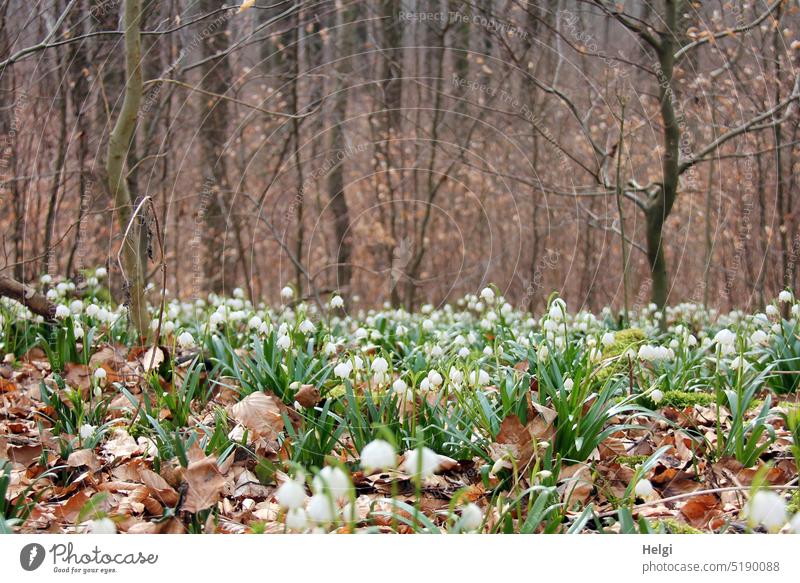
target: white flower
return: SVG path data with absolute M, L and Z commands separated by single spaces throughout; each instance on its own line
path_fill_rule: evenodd
M 299 327 L 300 333 L 307 334 L 315 332 L 315 326 L 309 319 L 304 319 L 301 323 Z
M 468 380 L 469 384 L 473 386 L 484 386 L 488 385 L 490 381 L 490 377 L 488 373 L 481 369 L 477 371 L 472 371 L 469 373 Z
M 434 329 L 434 325 L 433 321 L 429 319 L 425 319 L 422 323 L 422 329 L 427 332 L 429 332 L 433 330 Z
M 105 369 L 101 367 L 95 370 L 93 375 L 95 379 L 101 380 L 106 378 L 107 377 L 107 373 Z
M 70 309 L 64 305 L 57 305 L 55 313 L 56 318 L 65 319 L 71 315 Z
M 75 300 L 70 303 L 70 311 L 74 314 L 80 314 L 83 310 L 83 302 L 80 300 Z
M 432 387 L 436 387 L 441 386 L 443 382 L 443 378 L 441 374 L 436 370 L 432 370 L 428 372 L 427 378 Z
M 110 518 L 102 518 L 100 519 L 89 521 L 87 529 L 90 534 L 117 534 L 117 529 L 115 524 Z
M 403 379 L 399 378 L 392 383 L 392 389 L 397 393 L 404 393 L 407 389 L 407 384 Z
M 780 292 L 778 296 L 778 300 L 782 303 L 788 303 L 792 301 L 792 294 L 789 290 L 784 290 Z
M 747 369 L 748 365 L 745 359 L 740 356 L 736 356 L 731 362 L 730 365 L 731 369 L 736 370 L 743 369 Z
M 99 278 L 103 278 L 107 275 L 107 271 L 105 267 L 98 267 L 95 271 L 95 277 Z
M 344 304 L 344 300 L 340 297 L 342 296 L 334 295 L 330 300 L 330 307 L 334 309 L 338 309 L 343 308 Z
M 560 322 L 563 318 L 566 312 L 566 304 L 561 298 L 556 298 L 551 304 L 549 311 L 549 317 L 555 321 Z
M 294 290 L 289 286 L 286 286 L 281 289 L 280 294 L 281 298 L 285 300 L 289 300 L 293 298 L 294 294 Z
M 465 531 L 473 531 L 477 529 L 481 526 L 483 519 L 483 515 L 481 510 L 475 503 L 469 503 L 462 508 L 461 515 L 461 525 Z
M 376 439 L 364 446 L 361 452 L 361 467 L 368 471 L 376 469 L 383 469 L 395 467 L 396 459 L 396 452 L 390 443 L 380 439 Z
M 566 392 L 571 392 L 574 387 L 574 381 L 570 378 L 564 379 L 563 386 Z
M 800 512 L 797 512 L 792 518 L 789 522 L 790 527 L 793 532 L 800 535 Z
M 279 505 L 285 509 L 293 509 L 302 507 L 306 499 L 306 493 L 303 484 L 293 479 L 286 479 L 277 490 L 275 495 Z
M 378 357 L 372 361 L 371 368 L 372 372 L 379 374 L 385 374 L 388 370 L 388 363 L 384 357 Z
M 454 367 L 451 367 L 448 375 L 451 382 L 455 384 L 459 384 L 463 382 L 464 377 L 463 372 L 459 370 Z
M 662 401 L 664 397 L 664 393 L 659 389 L 655 389 L 650 393 L 650 397 L 653 402 L 657 404 Z
M 769 340 L 769 336 L 762 330 L 757 330 L 750 335 L 751 344 L 762 345 L 768 344 Z
M 338 377 L 342 379 L 348 379 L 353 369 L 353 364 L 349 361 L 345 361 L 337 364 L 334 368 L 334 374 Z
M 368 334 L 367 330 L 362 327 L 359 327 L 355 332 L 354 334 L 355 338 L 360 340 L 363 339 L 367 338 Z
M 775 305 L 769 304 L 771 305 L 766 306 L 765 310 L 767 315 L 772 318 L 777 318 L 780 313 L 778 309 Z
M 287 528 L 298 531 L 303 530 L 307 527 L 308 519 L 306 511 L 302 508 L 292 508 L 286 513 L 285 522 Z
M 547 360 L 549 354 L 549 350 L 548 345 L 544 344 L 538 349 L 537 354 L 537 356 L 540 361 L 544 361 Z
M 724 328 L 715 334 L 713 341 L 718 344 L 724 347 L 733 347 L 735 343 L 736 339 L 736 334 L 726 328 Z
M 403 468 L 406 473 L 423 478 L 432 475 L 439 467 L 440 462 L 439 455 L 432 450 L 426 447 L 422 447 L 421 449 L 417 449 L 406 452 Z
M 291 344 L 291 338 L 287 335 L 282 335 L 277 338 L 276 344 L 280 349 L 284 350 L 288 350 Z
M 183 331 L 177 338 L 177 341 L 180 347 L 185 349 L 190 347 L 194 345 L 194 339 L 191 333 L 187 331 Z
M 45 285 L 51 283 L 52 281 L 52 277 L 48 274 L 43 274 L 40 278 L 40 282 Z
M 653 362 L 660 361 L 670 360 L 674 359 L 674 352 L 671 348 L 660 346 L 644 345 L 639 348 L 638 355 L 640 359 Z
M 634 491 L 636 496 L 645 499 L 650 498 L 654 494 L 654 490 L 652 485 L 650 481 L 646 479 L 641 479 L 635 484 Z
M 470 355 L 470 350 L 466 347 L 461 347 L 458 352 L 458 356 L 461 358 L 466 358 Z
M 787 521 L 787 512 L 786 503 L 784 498 L 775 492 L 767 490 L 758 490 L 751 498 L 745 506 L 744 513 L 750 526 L 761 525 L 770 531 L 778 531 Z
M 398 325 L 395 329 L 395 334 L 398 336 L 403 336 L 408 333 L 408 328 L 402 325 Z
M 333 466 L 326 466 L 319 471 L 318 475 L 314 478 L 313 483 L 314 490 L 318 494 L 327 493 L 337 499 L 344 498 L 348 493 L 350 489 L 350 481 L 348 476 L 341 468 Z
M 335 518 L 335 510 L 333 502 L 329 497 L 323 494 L 318 494 L 311 497 L 308 507 L 308 515 L 314 522 L 322 524 L 332 522 Z
M 86 440 L 90 438 L 94 435 L 95 430 L 95 426 L 88 424 L 83 424 L 79 429 L 79 435 L 82 440 Z
M 601 342 L 604 346 L 608 347 L 612 345 L 615 341 L 615 334 L 612 332 L 605 332 L 601 338 Z
M 488 303 L 493 303 L 495 298 L 495 294 L 493 290 L 489 287 L 485 287 L 480 293 L 481 298 Z

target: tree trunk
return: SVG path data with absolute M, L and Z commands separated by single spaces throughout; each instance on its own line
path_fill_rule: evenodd
M 115 125 L 109 138 L 106 169 L 108 177 L 109 190 L 114 200 L 118 213 L 119 224 L 123 234 L 128 233 L 121 242 L 122 248 L 122 261 L 124 270 L 126 302 L 128 306 L 130 319 L 142 340 L 146 338 L 148 330 L 148 316 L 143 287 L 144 275 L 139 250 L 140 225 L 138 220 L 131 221 L 133 210 L 133 203 L 127 183 L 125 162 L 127 151 L 136 127 L 139 108 L 142 98 L 143 86 L 141 64 L 141 41 L 140 36 L 141 0 L 126 0 L 123 9 L 123 22 L 126 68 L 127 78 L 123 103 Z
M 344 191 L 344 170 L 345 164 L 344 155 L 347 145 L 343 127 L 346 119 L 347 109 L 349 75 L 352 70 L 353 24 L 348 24 L 355 20 L 356 10 L 355 4 L 346 9 L 337 5 L 337 23 L 336 54 L 339 60 L 336 67 L 336 90 L 331 122 L 331 148 L 330 155 L 334 157 L 342 157 L 328 175 L 328 192 L 334 227 L 336 251 L 336 272 L 337 276 L 336 287 L 344 293 L 348 293 L 352 274 L 351 260 L 352 248 L 352 235 L 350 231 L 349 210 Z
M 652 301 L 661 309 L 667 304 L 669 291 L 669 281 L 663 245 L 663 233 L 664 225 L 672 209 L 676 199 L 679 185 L 679 164 L 681 131 L 675 109 L 675 97 L 672 86 L 674 63 L 674 39 L 677 34 L 678 0 L 665 0 L 665 15 L 666 31 L 659 36 L 660 42 L 657 50 L 659 65 L 657 76 L 659 91 L 661 120 L 663 125 L 662 183 L 646 210 L 647 254 L 652 280 Z
M 199 132 L 204 164 L 204 184 L 202 196 L 208 197 L 203 206 L 206 229 L 203 234 L 205 252 L 204 263 L 204 277 L 208 290 L 216 293 L 231 292 L 235 278 L 236 253 L 231 253 L 229 246 L 232 240 L 227 237 L 229 210 L 225 201 L 230 191 L 227 172 L 226 149 L 229 115 L 228 101 L 202 94 L 202 103 Z M 225 94 L 232 77 L 229 60 L 225 56 L 205 62 L 202 68 L 202 85 L 204 90 L 221 95 Z M 219 26 L 204 35 L 202 42 L 202 57 L 207 58 L 227 49 L 229 45 L 227 20 L 221 20 Z M 212 0 L 201 0 L 198 5 L 199 11 L 204 14 L 211 12 L 219 7 L 219 3 Z

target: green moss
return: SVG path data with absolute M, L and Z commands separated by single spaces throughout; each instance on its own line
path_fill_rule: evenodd
M 604 349 L 603 356 L 604 359 L 615 357 L 621 355 L 629 349 L 643 342 L 646 338 L 644 331 L 638 328 L 631 328 L 618 331 L 614 333 L 614 342 L 609 346 Z
M 346 393 L 346 388 L 344 384 L 339 384 L 330 389 L 325 396 L 330 399 L 337 399 L 343 397 Z
M 614 343 L 604 349 L 602 357 L 605 362 L 623 354 L 630 348 L 634 348 L 646 339 L 645 332 L 638 328 L 622 329 L 614 333 L 615 337 Z M 601 384 L 605 383 L 611 376 L 627 371 L 628 364 L 627 359 L 619 358 L 605 364 L 597 373 L 594 378 Z
M 667 534 L 702 534 L 704 532 L 691 526 L 673 519 L 663 519 L 657 523 L 662 526 Z
M 692 392 L 676 390 L 669 390 L 664 393 L 663 400 L 658 404 L 660 407 L 669 406 L 676 408 L 683 408 L 700 405 L 701 406 L 708 406 L 715 402 L 715 397 L 711 394 L 699 392 Z
M 634 468 L 638 465 L 645 462 L 649 456 L 645 455 L 623 455 L 616 458 L 617 463 L 621 465 L 625 465 L 629 467 Z
M 792 494 L 790 498 L 789 502 L 787 506 L 787 509 L 790 514 L 795 514 L 800 512 L 800 490 L 795 490 Z

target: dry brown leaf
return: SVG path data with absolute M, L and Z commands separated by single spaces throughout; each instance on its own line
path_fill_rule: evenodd
M 64 373 L 63 377 L 66 384 L 73 389 L 80 390 L 83 394 L 87 393 L 91 386 L 91 373 L 89 367 L 83 364 L 71 363 L 66 363 L 64 367 Z
M 295 399 L 303 408 L 313 408 L 321 399 L 321 395 L 319 389 L 313 385 L 307 384 L 302 386 L 295 395 Z
M 182 510 L 193 513 L 206 509 L 217 503 L 225 485 L 225 481 L 218 468 L 215 457 L 207 457 L 203 459 L 191 462 L 184 473 L 184 478 L 188 486 L 183 504 Z
M 706 527 L 710 519 L 719 515 L 722 511 L 720 500 L 714 494 L 700 494 L 691 498 L 682 505 L 680 512 L 690 525 L 696 528 L 702 528 Z
M 115 428 L 112 438 L 103 447 L 104 453 L 112 458 L 124 458 L 139 453 L 139 447 L 135 440 L 131 437 L 125 429 Z
M 569 466 L 563 466 L 559 477 L 559 482 L 558 491 L 561 496 L 561 500 L 569 507 L 576 503 L 585 504 L 590 497 L 594 487 L 591 477 L 591 469 L 589 465 L 585 464 L 577 464 Z
M 255 438 L 265 437 L 269 439 L 275 439 L 284 426 L 280 408 L 277 403 L 275 398 L 260 392 L 254 392 L 230 407 L 231 417 L 246 427 Z
M 97 470 L 101 465 L 92 449 L 80 449 L 72 452 L 67 459 L 67 465 L 74 468 L 85 466 L 93 470 Z

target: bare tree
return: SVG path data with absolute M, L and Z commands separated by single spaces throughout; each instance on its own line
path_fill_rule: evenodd
M 133 214 L 135 202 L 131 197 L 126 178 L 125 167 L 126 155 L 136 128 L 138 114 L 143 92 L 140 28 L 142 13 L 142 0 L 125 0 L 123 7 L 123 25 L 125 33 L 125 47 L 126 79 L 124 99 L 114 127 L 108 141 L 106 169 L 109 189 L 115 202 L 120 227 L 123 233 L 121 253 L 125 284 L 125 292 L 131 321 L 141 338 L 147 337 L 149 321 L 143 285 L 144 281 L 143 259 L 140 255 L 141 220 Z

